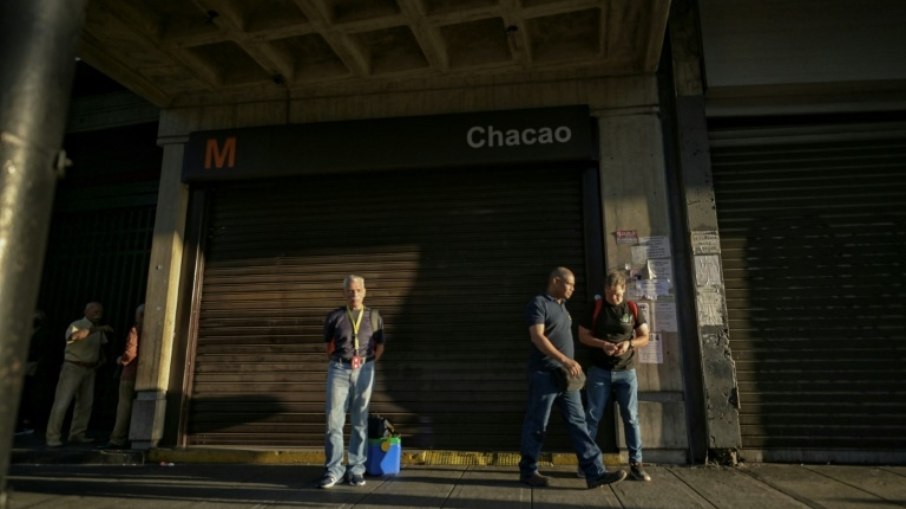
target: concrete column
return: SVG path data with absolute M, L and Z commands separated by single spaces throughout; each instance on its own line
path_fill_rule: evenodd
M 75 51 L 87 0 L 60 3 L 47 0 L 35 0 L 27 2 L 0 2 L 0 282 L 0 383 L 0 509 L 8 507 L 7 476 L 27 356 L 31 319 L 38 294 L 57 177 L 62 173 L 66 159 L 61 147 L 70 89 L 75 68 Z
M 672 6 L 669 31 L 672 51 L 676 108 L 677 149 L 679 158 L 681 185 L 684 190 L 684 207 L 688 230 L 684 232 L 693 265 L 693 277 L 698 268 L 711 268 L 722 274 L 719 244 L 719 235 L 705 111 L 704 83 L 701 67 L 702 58 L 699 25 L 693 3 L 689 0 L 677 0 Z M 721 276 L 719 280 L 695 281 L 698 342 L 700 348 L 708 460 L 735 465 L 741 444 L 738 391 L 735 367 L 730 351 L 725 289 Z
M 653 105 L 648 107 L 596 111 L 592 113 L 598 118 L 601 156 L 600 177 L 605 243 L 606 269 L 630 267 L 646 281 L 670 285 L 668 274 L 651 274 L 646 270 L 648 257 L 639 260 L 639 247 L 648 237 L 667 246 L 666 252 L 649 253 L 659 263 L 672 263 L 670 248 L 671 233 L 663 135 L 657 107 Z M 683 377 L 682 352 L 674 320 L 665 316 L 660 324 L 657 313 L 676 315 L 675 291 L 650 299 L 632 298 L 648 308 L 653 335 L 648 352 L 659 352 L 660 362 L 640 363 L 638 367 L 641 432 L 645 451 L 645 461 L 654 462 L 681 463 L 688 461 L 688 440 Z M 618 241 L 617 231 L 634 233 L 640 242 Z M 618 418 L 616 425 L 621 446 L 625 446 L 621 422 Z
M 136 400 L 133 407 L 130 436 L 134 448 L 145 449 L 155 447 L 163 436 L 168 391 L 181 391 L 181 387 L 169 387 L 171 361 L 176 330 L 176 314 L 180 296 L 179 291 L 188 200 L 188 187 L 181 182 L 184 145 L 188 139 L 180 137 L 159 139 L 164 150 L 147 288 L 143 335 L 140 345 L 140 356 L 136 384 Z

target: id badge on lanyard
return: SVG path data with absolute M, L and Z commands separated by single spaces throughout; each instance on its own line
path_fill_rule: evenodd
M 364 358 L 358 355 L 359 349 L 359 340 L 358 338 L 361 322 L 364 315 L 364 307 L 356 320 L 353 319 L 351 310 L 347 306 L 347 318 L 348 318 L 353 330 L 354 348 L 354 353 L 351 362 L 351 369 L 359 369 L 364 362 Z

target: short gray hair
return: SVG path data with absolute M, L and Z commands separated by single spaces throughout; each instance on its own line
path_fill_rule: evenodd
M 350 285 L 353 281 L 361 281 L 363 288 L 365 285 L 365 281 L 364 277 L 354 274 L 349 274 L 344 278 L 343 283 L 343 288 L 348 289 Z

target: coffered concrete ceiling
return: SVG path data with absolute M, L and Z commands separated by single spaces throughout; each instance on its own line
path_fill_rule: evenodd
M 159 107 L 328 94 L 361 93 L 393 87 L 397 89 L 467 85 L 488 82 L 547 80 L 566 74 L 604 76 L 655 72 L 660 55 L 670 6 L 670 0 L 90 0 L 80 50 L 82 59 Z

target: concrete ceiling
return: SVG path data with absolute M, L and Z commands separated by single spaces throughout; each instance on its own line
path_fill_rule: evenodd
M 333 93 L 359 93 L 391 87 L 398 89 L 473 84 L 488 80 L 541 80 L 565 73 L 604 76 L 655 72 L 665 34 L 670 0 L 90 0 L 79 54 L 85 61 L 159 107 L 293 97 Z

